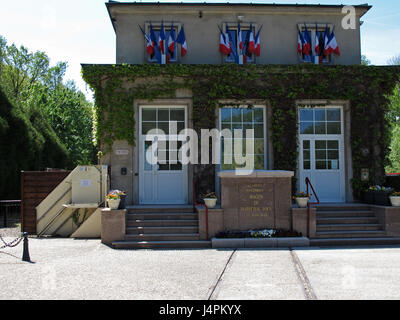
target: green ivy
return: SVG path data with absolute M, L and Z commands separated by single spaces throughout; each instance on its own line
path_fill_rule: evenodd
M 177 89 L 189 88 L 193 94 L 193 122 L 196 130 L 215 127 L 215 108 L 220 107 L 219 100 L 228 99 L 242 101 L 253 99 L 261 99 L 269 102 L 272 110 L 272 141 L 274 152 L 274 165 L 275 169 L 296 171 L 298 155 L 297 122 L 296 100 L 310 99 L 339 100 L 349 101 L 351 106 L 351 136 L 354 179 L 353 188 L 357 197 L 366 184 L 378 183 L 384 175 L 384 168 L 388 161 L 389 145 L 389 126 L 385 115 L 390 107 L 388 98 L 399 79 L 400 67 L 353 66 L 283 65 L 165 65 L 145 64 L 141 65 L 84 65 L 82 71 L 83 77 L 95 93 L 96 138 L 107 146 L 109 152 L 114 141 L 125 140 L 131 144 L 135 143 L 134 131 L 135 125 L 133 104 L 135 99 L 146 99 L 173 98 Z M 370 168 L 370 181 L 366 183 L 360 181 L 361 168 Z

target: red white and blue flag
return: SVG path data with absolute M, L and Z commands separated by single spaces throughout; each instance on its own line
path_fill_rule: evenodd
M 257 34 L 255 38 L 255 53 L 258 58 L 261 54 L 261 49 L 260 34 L 262 27 L 261 27 Z
M 181 57 L 184 57 L 186 55 L 188 48 L 186 39 L 184 29 L 184 27 L 182 26 L 179 34 L 176 41 L 177 43 L 181 44 Z
M 305 26 L 304 36 L 303 53 L 303 54 L 311 56 L 312 55 L 311 40 L 311 36 L 307 29 L 307 26 Z
M 239 47 L 241 51 L 241 53 L 243 53 L 244 47 L 243 41 L 242 34 L 240 26 L 240 23 L 238 23 L 238 41 Z
M 175 49 L 175 34 L 173 24 L 171 26 L 170 34 L 169 32 L 168 45 L 168 50 L 172 58 L 174 57 Z
M 149 54 L 151 58 L 153 58 L 155 51 L 154 43 L 151 41 L 151 37 L 148 36 L 140 26 L 139 26 L 143 34 L 146 41 L 146 50 L 148 54 Z
M 224 34 L 221 29 L 220 32 L 220 44 L 219 48 L 220 52 L 226 55 L 228 55 L 232 52 L 229 40 L 227 34 Z
M 255 45 L 255 41 L 253 31 L 252 25 L 250 25 L 249 35 L 248 50 L 251 53 L 255 53 L 256 48 Z
M 159 35 L 159 39 L 158 39 L 160 51 L 163 54 L 165 54 L 165 50 L 164 46 L 166 38 L 165 35 L 163 22 L 161 25 L 161 29 Z
M 303 53 L 304 42 L 304 38 L 303 35 L 299 29 L 298 31 L 298 53 L 301 54 Z
M 340 51 L 335 35 L 333 30 L 331 34 L 329 37 L 329 39 L 325 49 L 325 54 L 328 56 L 332 54 L 333 53 L 339 56 L 341 55 Z

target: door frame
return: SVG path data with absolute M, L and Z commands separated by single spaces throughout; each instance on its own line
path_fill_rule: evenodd
M 339 203 L 345 203 L 347 198 L 346 177 L 347 168 L 346 153 L 346 148 L 345 143 L 346 143 L 345 110 L 344 105 L 334 104 L 325 105 L 323 104 L 314 105 L 309 109 L 340 109 L 341 115 L 341 134 L 337 135 L 331 134 L 332 135 L 310 134 L 300 134 L 300 125 L 298 131 L 298 164 L 298 186 L 300 189 L 304 182 L 301 180 L 302 172 L 306 171 L 311 173 L 317 170 L 312 168 L 315 166 L 315 161 L 311 161 L 314 157 L 311 151 L 315 149 L 315 142 L 314 144 L 314 148 L 310 149 L 311 157 L 310 159 L 311 163 L 311 170 L 304 170 L 303 167 L 304 162 L 303 155 L 303 141 L 308 140 L 312 141 L 319 140 L 339 140 L 339 148 L 340 174 L 340 201 L 336 201 Z M 297 124 L 299 125 L 300 121 L 299 113 L 301 109 L 308 108 L 303 105 L 297 105 Z M 314 181 L 310 178 L 311 184 Z M 319 170 L 322 171 L 331 171 L 329 170 Z M 318 196 L 318 190 L 316 189 L 316 192 Z M 304 192 L 307 190 L 300 190 Z
M 138 197 L 139 197 L 138 201 L 139 205 L 162 205 L 165 203 L 149 203 L 141 201 L 142 196 L 142 192 L 144 192 L 144 183 L 143 174 L 144 164 L 143 160 L 144 144 L 145 139 L 142 133 L 142 109 L 164 109 L 162 108 L 169 109 L 177 108 L 185 110 L 185 128 L 188 128 L 189 120 L 189 109 L 187 104 L 173 104 L 175 103 L 167 104 L 153 104 L 138 104 L 138 118 L 139 122 L 138 129 L 138 178 L 138 184 L 139 188 Z M 189 203 L 189 165 L 183 165 L 183 190 L 187 193 L 184 195 L 185 203 L 175 203 L 180 205 Z M 166 205 L 176 204 L 174 203 L 168 203 Z

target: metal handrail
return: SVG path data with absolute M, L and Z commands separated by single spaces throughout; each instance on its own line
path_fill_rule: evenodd
M 209 209 L 207 205 L 205 204 L 201 204 L 197 203 L 196 190 L 195 183 L 193 180 L 193 208 L 194 212 L 196 210 L 196 206 L 203 207 L 205 208 L 206 212 L 206 238 L 208 241 L 209 237 L 209 228 L 208 224 L 209 216 L 208 218 L 209 213 Z
M 308 202 L 307 205 L 307 215 L 308 213 L 307 222 L 307 237 L 310 238 L 310 232 L 311 214 L 311 205 L 320 204 L 320 201 L 311 182 L 309 178 L 307 177 L 305 180 L 306 185 L 307 189 L 307 194 L 309 194 L 309 187 L 310 187 L 317 201 L 318 202 Z

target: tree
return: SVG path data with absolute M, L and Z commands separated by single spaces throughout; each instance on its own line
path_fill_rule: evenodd
M 362 55 L 361 58 L 361 65 L 362 65 L 366 66 L 371 65 L 371 61 L 368 59 L 367 59 L 366 55 Z
M 391 65 L 400 65 L 400 54 L 398 55 L 393 57 L 388 60 L 388 64 Z

